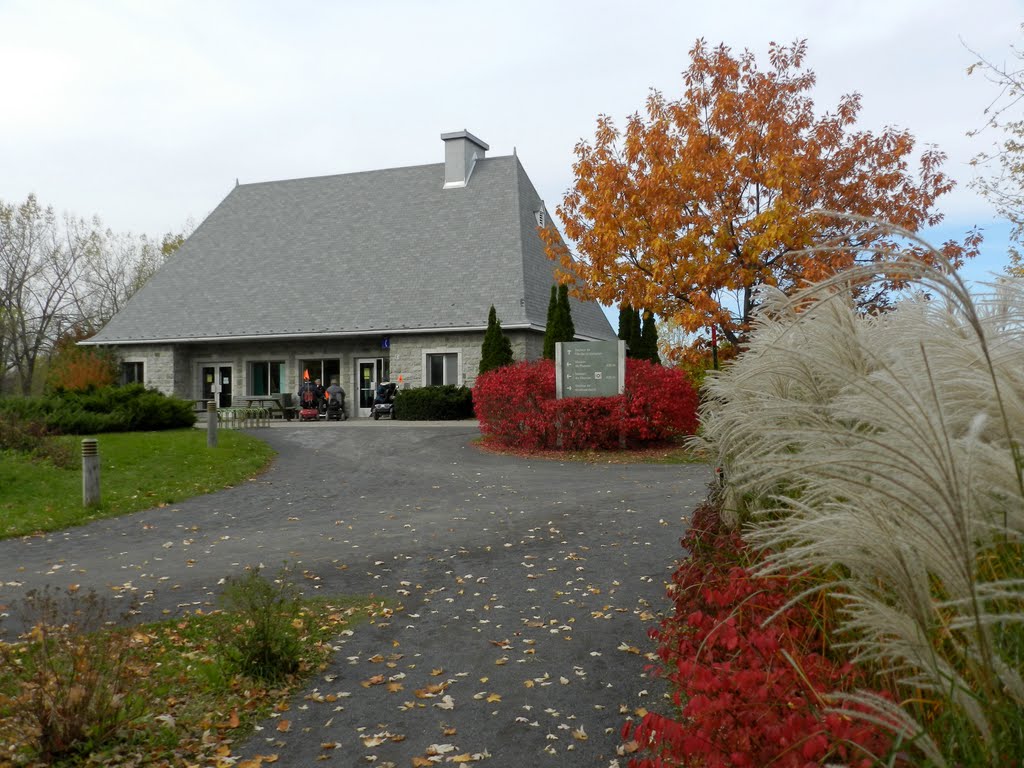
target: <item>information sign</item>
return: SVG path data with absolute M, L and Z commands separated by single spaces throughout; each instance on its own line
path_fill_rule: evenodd
M 625 369 L 625 341 L 602 342 L 561 342 L 556 345 L 556 397 L 600 397 L 615 396 L 624 392 Z

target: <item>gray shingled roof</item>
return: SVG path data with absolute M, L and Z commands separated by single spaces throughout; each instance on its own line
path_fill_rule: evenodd
M 485 327 L 489 308 L 493 303 L 504 328 L 544 327 L 554 270 L 537 235 L 534 211 L 543 205 L 516 156 L 479 159 L 466 188 L 443 190 L 444 164 L 440 164 L 236 186 L 170 260 L 91 341 L 108 344 L 241 337 L 298 336 L 316 334 L 395 333 L 433 329 L 477 329 Z M 578 336 L 610 340 L 616 336 L 598 304 L 573 301 L 572 312 Z

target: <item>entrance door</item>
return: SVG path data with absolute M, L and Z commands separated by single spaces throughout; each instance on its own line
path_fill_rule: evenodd
M 214 392 L 219 392 L 217 399 L 218 407 L 225 408 L 231 406 L 232 376 L 232 367 L 228 365 L 213 365 L 201 367 L 202 395 L 203 399 L 214 399 Z
M 374 398 L 376 383 L 389 380 L 390 372 L 390 362 L 388 358 L 374 358 L 356 360 L 356 373 L 357 377 L 356 386 L 358 397 L 357 409 L 356 413 L 360 417 L 370 417 Z

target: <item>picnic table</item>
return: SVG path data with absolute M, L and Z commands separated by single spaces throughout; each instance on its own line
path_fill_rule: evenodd
M 297 414 L 298 408 L 292 404 L 290 396 L 279 395 L 277 396 L 256 396 L 240 398 L 241 402 L 245 403 L 246 407 L 267 409 L 272 414 L 276 414 L 289 421 Z

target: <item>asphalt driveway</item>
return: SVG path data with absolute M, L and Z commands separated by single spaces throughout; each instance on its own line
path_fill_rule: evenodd
M 291 703 L 286 731 L 272 718 L 236 754 L 277 756 L 276 766 L 348 765 L 407 766 L 432 757 L 431 763 L 472 762 L 486 765 L 626 766 L 616 752 L 624 717 L 642 707 L 663 706 L 663 689 L 643 673 L 654 646 L 645 633 L 670 606 L 664 593 L 691 510 L 703 499 L 711 471 L 704 465 L 597 465 L 526 459 L 483 453 L 471 443 L 479 434 L 475 424 L 420 425 L 352 421 L 339 424 L 287 424 L 255 432 L 280 453 L 270 471 L 236 488 L 174 505 L 44 536 L 0 541 L 0 605 L 9 605 L 27 589 L 44 585 L 94 587 L 121 600 L 134 595 L 142 604 L 142 618 L 156 618 L 214 605 L 221 578 L 258 563 L 274 570 L 286 561 L 304 573 L 303 588 L 326 594 L 348 593 L 386 596 L 396 608 L 393 615 L 338 639 L 334 663 Z

